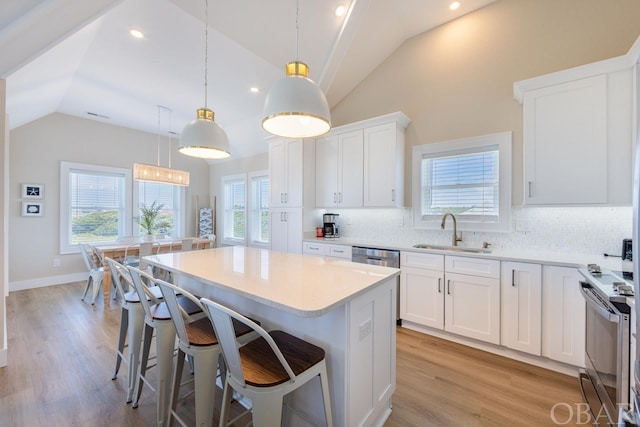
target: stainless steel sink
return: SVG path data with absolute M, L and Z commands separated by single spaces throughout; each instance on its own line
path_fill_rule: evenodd
M 457 246 L 451 246 L 428 244 L 417 244 L 412 246 L 415 248 L 424 249 L 438 250 L 459 252 L 474 253 L 491 253 L 491 249 L 487 248 L 477 248 Z

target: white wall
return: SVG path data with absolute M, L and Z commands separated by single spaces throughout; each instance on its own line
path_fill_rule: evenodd
M 59 255 L 59 237 L 60 161 L 66 161 L 129 168 L 136 162 L 157 164 L 157 135 L 138 131 L 62 114 L 53 114 L 10 131 L 11 145 L 9 191 L 9 216 L 10 231 L 9 274 L 10 290 L 64 283 L 78 279 L 79 275 L 86 275 L 86 269 L 79 254 Z M 195 220 L 194 197 L 204 200 L 209 199 L 209 166 L 205 160 L 187 157 L 177 153 L 177 146 L 175 140 L 171 167 L 189 171 L 191 183 L 186 189 L 187 214 L 186 233 L 192 236 L 195 232 Z M 40 217 L 22 217 L 20 193 L 22 183 L 44 184 L 44 215 Z M 168 166 L 168 140 L 160 140 L 161 154 L 160 166 Z M 60 259 L 62 265 L 57 268 L 52 267 L 53 259 Z

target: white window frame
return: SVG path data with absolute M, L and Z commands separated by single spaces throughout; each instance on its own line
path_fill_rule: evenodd
M 247 245 L 247 239 L 249 235 L 249 231 L 247 226 L 248 212 L 248 192 L 247 173 L 238 174 L 223 176 L 221 180 L 222 188 L 221 187 L 222 201 L 222 209 L 223 213 L 222 218 L 222 237 L 221 242 L 226 245 L 245 246 Z M 245 239 L 240 239 L 227 237 L 228 227 L 226 214 L 227 210 L 226 186 L 229 182 L 243 180 L 245 184 Z
M 254 180 L 262 178 L 270 179 L 270 175 L 268 170 L 262 170 L 248 173 L 247 188 L 249 199 L 247 204 L 248 214 L 247 234 L 249 246 L 268 249 L 270 248 L 270 236 L 267 236 L 267 242 L 263 243 L 258 241 L 254 238 L 257 231 L 255 226 L 256 222 L 260 220 L 259 215 L 259 210 L 255 209 L 257 199 L 257 195 L 253 187 Z M 269 207 L 267 207 L 267 212 L 269 211 Z
M 492 218 L 484 218 L 480 216 L 469 218 L 462 215 L 456 216 L 459 231 L 487 231 L 508 232 L 511 228 L 511 220 L 512 154 L 512 132 L 503 132 L 483 136 L 453 140 L 421 145 L 413 148 L 412 158 L 413 168 L 412 184 L 413 188 L 413 220 L 415 228 L 428 229 L 440 229 L 442 216 L 428 215 L 423 217 L 421 212 L 422 200 L 421 182 L 422 172 L 422 161 L 424 156 L 434 157 L 460 155 L 475 151 L 476 152 L 493 147 L 497 147 L 499 154 L 498 176 L 499 182 L 499 200 L 498 219 Z
M 61 161 L 60 166 L 60 248 L 60 254 L 72 254 L 80 252 L 80 244 L 69 244 L 69 237 L 71 230 L 70 201 L 70 184 L 69 180 L 71 171 L 86 171 L 87 173 L 121 175 L 125 180 L 124 190 L 125 212 L 125 219 L 124 224 L 120 224 L 119 234 L 126 235 L 130 235 L 132 227 L 132 196 L 131 192 L 132 184 L 132 173 L 131 169 L 104 166 L 63 161 Z
M 178 212 L 176 214 L 174 229 L 172 237 L 178 237 L 185 236 L 186 224 L 185 226 L 186 218 L 186 202 L 185 187 L 179 186 L 175 186 L 178 191 L 174 197 L 177 197 Z M 139 224 L 135 219 L 135 218 L 140 211 L 140 205 L 139 201 L 140 195 L 140 185 L 144 183 L 144 181 L 137 181 L 135 186 L 133 184 L 133 212 L 135 212 L 132 225 L 133 235 L 139 235 L 141 228 Z M 174 205 L 177 203 L 174 199 Z

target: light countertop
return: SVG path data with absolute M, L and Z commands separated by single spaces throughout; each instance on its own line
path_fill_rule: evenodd
M 585 267 L 589 264 L 598 264 L 605 268 L 613 270 L 622 270 L 622 259 L 618 257 L 607 257 L 601 255 L 533 250 L 519 248 L 511 249 L 502 249 L 492 248 L 490 253 L 457 252 L 444 250 L 424 249 L 415 248 L 409 243 L 377 241 L 365 241 L 340 237 L 338 238 L 305 238 L 304 242 L 311 242 L 351 246 L 358 246 L 394 250 L 442 254 L 452 256 L 476 257 L 509 261 L 538 263 L 542 264 L 578 268 Z
M 400 269 L 352 263 L 348 261 L 330 260 L 312 256 L 236 246 L 162 254 L 143 257 L 147 262 L 173 272 L 181 274 L 244 297 L 302 317 L 312 317 L 321 316 L 385 280 L 399 275 Z

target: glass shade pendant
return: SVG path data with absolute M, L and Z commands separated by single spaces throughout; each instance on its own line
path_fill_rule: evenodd
M 227 136 L 223 129 L 214 121 L 214 112 L 207 108 L 207 96 L 208 54 L 208 1 L 205 0 L 205 48 L 204 103 L 204 107 L 197 110 L 196 119 L 188 123 L 183 130 L 180 137 L 179 152 L 189 156 L 207 159 L 223 159 L 230 156 L 229 144 Z
M 268 132 L 278 136 L 297 138 L 315 137 L 327 133 L 331 128 L 330 110 L 325 96 L 321 89 L 308 77 L 309 67 L 305 63 L 298 61 L 299 5 L 297 0 L 296 5 L 296 60 L 288 63 L 285 68 L 286 76 L 275 83 L 266 97 L 263 113 L 262 127 Z
M 262 126 L 269 133 L 280 136 L 298 138 L 313 137 L 327 133 L 331 128 L 329 107 L 325 96 L 321 89 L 308 77 L 308 67 L 305 63 L 298 61 L 292 61 L 285 66 L 286 76 L 275 83 L 266 98 Z

